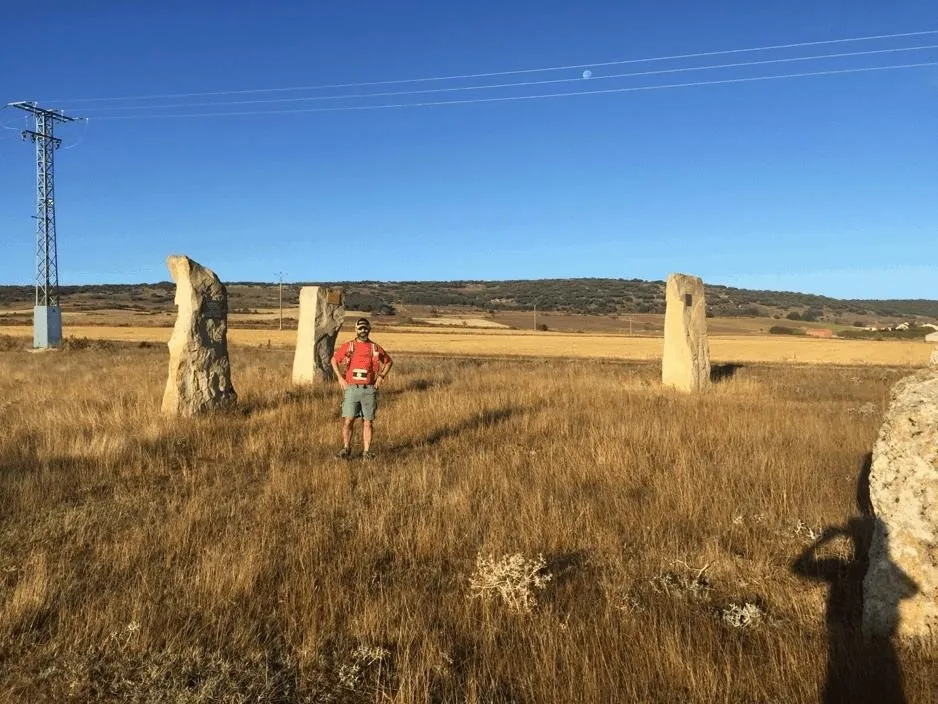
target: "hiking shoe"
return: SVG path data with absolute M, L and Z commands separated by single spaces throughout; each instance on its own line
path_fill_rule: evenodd
M 376 459 L 375 454 L 369 451 L 365 451 L 362 455 L 362 460 L 365 461 L 372 461 Z
M 350 449 L 345 447 L 344 447 L 334 455 L 335 459 L 350 459 Z

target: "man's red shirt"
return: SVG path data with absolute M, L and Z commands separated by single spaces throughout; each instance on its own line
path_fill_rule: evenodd
M 347 362 L 344 374 L 346 380 L 349 384 L 358 385 L 374 384 L 381 365 L 389 363 L 391 359 L 384 349 L 372 341 L 364 342 L 354 339 L 344 343 L 335 351 L 334 359 L 340 366 Z

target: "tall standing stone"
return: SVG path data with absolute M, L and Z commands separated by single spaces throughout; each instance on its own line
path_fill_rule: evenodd
M 227 343 L 227 290 L 214 273 L 186 256 L 168 256 L 167 265 L 176 284 L 175 303 L 178 309 L 176 322 L 168 344 L 170 355 L 168 377 L 163 397 L 161 410 L 166 416 L 191 416 L 202 412 L 229 407 L 237 402 L 237 395 L 231 383 Z
M 664 328 L 664 347 L 662 361 L 662 384 L 686 391 L 699 391 L 710 385 L 710 368 L 704 288 L 703 281 L 699 277 L 673 273 L 668 276 L 666 291 L 666 310 Z
M 867 636 L 938 637 L 938 369 L 932 368 L 901 380 L 893 387 L 890 405 L 873 450 L 869 483 L 870 497 L 875 518 L 867 572 L 863 584 L 863 631 Z
M 306 385 L 324 381 L 334 380 L 331 362 L 337 336 L 343 323 L 345 313 L 342 292 L 337 289 L 312 286 L 302 288 L 300 292 L 298 329 L 292 376 L 292 380 L 295 385 Z

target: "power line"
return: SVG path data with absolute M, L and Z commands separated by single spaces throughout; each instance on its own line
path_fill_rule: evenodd
M 0 128 L 6 129 L 11 131 L 22 132 L 23 128 L 14 127 L 4 124 L 0 121 Z M 0 106 L 0 110 L 11 109 L 13 106 L 9 104 Z M 26 120 L 26 124 L 28 125 L 29 115 L 24 115 Z
M 75 118 L 79 121 L 84 122 L 84 127 L 82 130 L 80 135 L 76 141 L 71 144 L 63 146 L 62 147 L 63 150 L 70 150 L 75 148 L 79 146 L 84 140 L 87 134 L 88 122 L 89 122 L 88 118 Z
M 920 46 L 828 54 L 799 57 L 791 57 L 743 62 L 665 69 L 594 76 L 589 79 L 579 77 L 505 83 L 423 89 L 418 90 L 286 98 L 274 98 L 238 101 L 217 101 L 160 105 L 119 106 L 88 109 L 108 112 L 176 109 L 185 108 L 271 104 L 404 96 L 450 92 L 514 88 L 587 81 L 595 81 L 716 70 L 808 61 L 865 56 L 881 54 L 938 49 L 938 44 Z
M 168 113 L 148 115 L 121 115 L 97 117 L 96 120 L 115 120 L 218 117 L 227 116 L 259 116 L 310 113 L 358 111 L 488 103 L 530 100 L 604 94 L 627 93 L 693 87 L 723 85 L 752 82 L 820 76 L 829 76 L 938 66 L 938 61 L 908 64 L 773 75 L 644 86 L 516 96 L 506 96 L 457 100 L 351 106 L 243 111 L 221 111 L 198 113 Z
M 897 33 L 783 44 L 652 57 L 524 69 L 519 69 L 468 74 L 334 84 L 328 85 L 312 85 L 271 88 L 244 89 L 144 95 L 82 98 L 58 98 L 48 101 L 63 103 L 115 102 L 131 100 L 149 100 L 246 94 L 340 89 L 427 82 L 477 79 L 555 71 L 699 58 L 743 53 L 800 48 L 814 46 L 926 36 L 938 34 L 938 30 L 925 30 L 913 32 Z

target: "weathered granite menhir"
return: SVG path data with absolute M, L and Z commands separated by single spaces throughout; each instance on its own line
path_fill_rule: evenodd
M 666 308 L 664 328 L 664 344 L 662 360 L 662 385 L 690 392 L 703 390 L 710 385 L 710 366 L 706 316 L 706 307 L 703 281 L 698 277 L 675 273 L 668 276 L 666 291 Z
M 171 416 L 190 416 L 209 411 L 231 407 L 237 402 L 237 395 L 232 385 L 227 345 L 227 291 L 214 272 L 185 256 L 168 256 L 167 265 L 176 284 L 175 303 L 178 309 L 176 322 L 168 344 L 170 354 L 169 371 L 161 408 L 163 414 Z
M 337 336 L 344 320 L 344 309 L 342 290 L 313 286 L 301 288 L 299 300 L 299 315 L 296 346 L 292 374 L 292 380 L 295 385 L 308 385 L 335 379 L 331 364 Z
M 892 389 L 890 405 L 873 450 L 869 484 L 870 497 L 875 519 L 868 569 L 863 584 L 863 631 L 869 637 L 938 638 L 938 369 L 932 367 L 900 380 Z

